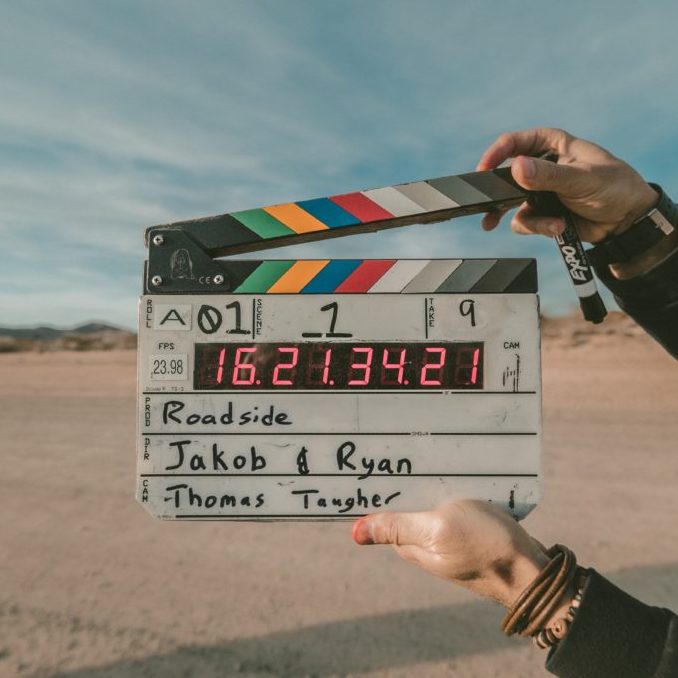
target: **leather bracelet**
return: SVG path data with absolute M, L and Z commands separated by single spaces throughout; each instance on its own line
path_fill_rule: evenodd
M 534 600 L 539 600 L 552 581 L 561 566 L 563 555 L 560 551 L 554 552 L 555 547 L 546 551 L 552 558 L 531 583 L 512 604 L 502 622 L 501 628 L 507 635 L 511 635 L 522 630 L 527 622 L 523 619 L 531 608 Z
M 577 571 L 576 558 L 570 550 L 568 559 L 563 565 L 552 586 L 552 593 L 551 598 L 541 604 L 537 604 L 532 613 L 533 618 L 521 635 L 525 637 L 532 637 L 539 632 L 561 604 L 564 595 L 572 583 L 576 575 Z
M 570 586 L 577 572 L 576 557 L 572 551 L 563 545 L 556 544 L 546 552 L 550 557 L 549 561 L 531 583 L 518 597 L 509 608 L 502 624 L 502 630 L 508 635 L 518 634 L 524 637 L 533 636 L 540 633 L 545 622 L 550 618 L 561 603 L 563 596 Z

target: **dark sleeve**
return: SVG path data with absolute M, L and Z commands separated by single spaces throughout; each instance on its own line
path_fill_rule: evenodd
M 646 273 L 624 280 L 618 280 L 610 274 L 607 264 L 596 263 L 595 246 L 589 253 L 591 262 L 598 277 L 613 293 L 619 306 L 663 346 L 673 357 L 678 358 L 678 246 L 663 261 Z M 672 223 L 678 229 L 678 206 L 669 199 L 658 186 L 653 185 L 660 193 L 660 199 L 663 203 Z
M 595 571 L 589 569 L 589 576 L 583 593 L 582 602 L 566 635 L 556 649 L 550 652 L 546 665 L 550 672 L 562 678 L 678 678 L 678 617 L 666 609 L 648 606 L 625 593 Z
M 678 250 L 674 250 L 664 261 L 647 273 L 628 280 L 618 280 L 610 275 L 607 268 L 595 267 L 596 273 L 602 282 L 612 291 L 619 306 L 653 337 L 664 346 L 673 357 L 678 358 Z

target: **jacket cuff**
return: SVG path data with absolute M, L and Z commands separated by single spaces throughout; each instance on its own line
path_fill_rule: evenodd
M 604 257 L 590 256 L 596 252 L 596 248 L 587 250 L 597 276 L 601 281 L 613 294 L 621 309 L 631 317 L 652 336 L 662 344 L 674 358 L 678 358 L 678 295 L 678 246 L 659 263 L 647 271 L 631 278 L 619 279 L 613 276 Z M 654 186 L 660 193 L 660 202 L 669 216 L 672 224 L 678 228 L 678 206 L 669 199 L 659 186 Z
M 673 357 L 678 358 L 678 295 L 678 248 L 658 265 L 646 273 L 626 280 L 620 280 L 613 277 L 606 266 L 594 266 L 597 276 L 613 294 L 621 309 L 631 317 L 646 331 L 664 346 Z
M 661 661 L 672 615 L 668 610 L 645 605 L 619 589 L 594 570 L 589 570 L 581 604 L 565 637 L 555 649 L 551 651 L 547 660 L 546 667 L 550 672 L 562 678 L 599 678 L 610 676 L 617 678 L 642 678 L 654 676 Z
M 607 265 L 594 264 L 594 270 L 601 281 L 612 291 L 615 296 L 624 300 L 631 307 L 643 307 L 660 308 L 673 301 L 678 300 L 678 278 L 676 274 L 678 267 L 678 246 L 659 263 L 648 271 L 631 278 L 619 279 L 612 275 Z

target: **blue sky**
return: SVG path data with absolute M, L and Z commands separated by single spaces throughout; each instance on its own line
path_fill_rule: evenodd
M 134 327 L 144 254 L 143 229 L 149 225 L 473 170 L 482 149 L 502 131 L 539 125 L 559 126 L 603 144 L 678 197 L 678 2 L 434 2 L 244 1 L 54 0 L 0 3 L 0 229 L 3 256 L 0 265 L 0 325 L 52 324 L 70 325 L 95 318 Z M 478 216 L 441 224 L 403 229 L 274 251 L 273 257 L 465 257 L 536 256 L 539 262 L 542 308 L 551 315 L 573 309 L 575 301 L 555 245 L 546 239 L 514 236 L 506 226 L 491 235 L 480 231 Z

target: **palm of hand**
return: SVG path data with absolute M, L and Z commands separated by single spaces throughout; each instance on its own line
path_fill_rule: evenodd
M 400 556 L 439 577 L 453 581 L 484 596 L 493 598 L 505 604 L 510 603 L 548 560 L 541 548 L 510 515 L 485 502 L 469 500 L 444 505 L 434 511 L 406 514 L 375 514 L 359 521 L 354 530 L 354 536 L 359 543 L 391 543 Z M 369 542 L 361 536 L 361 523 L 370 527 Z

